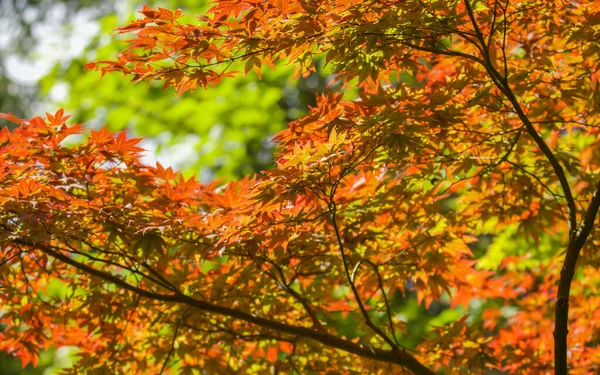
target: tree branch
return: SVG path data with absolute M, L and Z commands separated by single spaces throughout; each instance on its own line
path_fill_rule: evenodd
M 175 345 L 181 323 L 184 320 L 185 316 L 185 312 L 178 321 L 175 327 L 175 330 L 173 335 L 170 349 L 164 361 L 161 369 L 159 375 L 162 375 L 167 365 L 172 354 L 175 349 Z
M 293 289 L 289 285 L 281 268 L 267 258 L 268 259 L 263 259 L 253 256 L 254 260 L 266 263 L 272 266 L 278 273 L 281 280 L 276 276 L 269 270 L 269 273 L 275 282 L 284 290 L 289 294 L 297 301 L 301 304 L 308 315 L 313 325 L 316 330 L 325 332 L 325 329 L 312 308 L 311 303 L 305 298 Z
M 574 236 L 570 239 L 561 271 L 556 303 L 555 316 L 554 342 L 555 366 L 555 375 L 567 375 L 567 349 L 568 321 L 569 299 L 571 285 L 575 272 L 578 257 L 593 227 L 600 205 L 600 181 L 599 181 L 593 194 L 592 199 L 585 213 L 580 227 Z
M 507 98 L 513 107 L 517 115 L 524 125 L 528 133 L 550 163 L 562 189 L 564 194 L 568 209 L 569 237 L 571 238 L 577 225 L 576 215 L 577 209 L 565 172 L 557 158 L 541 136 L 537 131 L 525 113 L 513 91 L 508 84 L 508 77 L 503 77 L 496 69 L 493 64 L 485 46 L 483 36 L 477 24 L 468 0 L 464 0 L 467 11 L 476 33 L 482 44 L 483 48 L 483 60 L 479 59 L 480 64 L 485 68 L 494 83 Z
M 33 244 L 22 241 L 14 241 L 18 244 L 38 249 L 46 254 L 87 274 L 101 279 L 145 298 L 170 303 L 180 303 L 202 311 L 243 321 L 268 329 L 316 341 L 326 346 L 337 349 L 379 362 L 395 364 L 404 367 L 416 375 L 436 375 L 433 371 L 426 367 L 414 357 L 406 352 L 397 349 L 385 350 L 364 346 L 315 329 L 291 325 L 261 317 L 242 311 L 194 299 L 180 292 L 170 294 L 156 293 L 130 284 L 114 275 L 79 262 L 60 252 L 42 244 Z
M 340 233 L 336 218 L 336 206 L 334 202 L 329 202 L 332 224 L 334 228 L 335 235 L 342 260 L 344 271 L 349 285 L 352 291 L 359 308 L 367 326 L 369 327 L 388 344 L 391 348 L 395 348 L 399 349 L 398 345 L 388 337 L 389 336 L 373 323 L 365 307 L 359 294 L 353 279 L 350 273 L 345 252 L 345 248 L 341 239 Z
M 373 269 L 378 279 L 378 285 L 382 293 L 386 309 L 386 313 L 387 315 L 391 333 L 393 339 L 396 345 L 399 345 L 396 336 L 389 303 L 384 287 L 382 278 L 377 266 L 367 258 L 363 258 L 356 264 L 352 274 L 352 282 L 354 282 L 356 274 L 362 262 L 369 264 Z

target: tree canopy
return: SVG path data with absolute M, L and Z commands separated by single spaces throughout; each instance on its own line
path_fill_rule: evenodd
M 72 373 L 395 373 L 434 374 L 438 373 L 585 374 L 600 370 L 600 339 L 597 211 L 600 206 L 599 102 L 600 16 L 598 1 L 342 1 L 219 1 L 195 21 L 186 22 L 181 11 L 143 7 L 140 18 L 116 30 L 128 36 L 128 45 L 116 58 L 89 63 L 85 67 L 106 73 L 123 72 L 136 82 L 159 80 L 182 96 L 197 89 L 209 91 L 243 74 L 263 74 L 281 62 L 291 65 L 297 76 L 307 77 L 323 58 L 339 88 L 324 89 L 307 115 L 291 122 L 273 138 L 278 151 L 273 169 L 227 183 L 219 180 L 204 184 L 157 163 L 154 167 L 140 162 L 140 140 L 104 129 L 86 131 L 82 125 L 68 125 L 64 110 L 29 119 L 0 115 L 20 126 L 0 132 L 1 321 L 0 348 L 35 363 L 40 347 L 71 345 L 79 349 Z M 446 316 L 417 335 L 400 307 L 412 301 Z M 71 146 L 68 138 L 85 133 L 85 140 Z

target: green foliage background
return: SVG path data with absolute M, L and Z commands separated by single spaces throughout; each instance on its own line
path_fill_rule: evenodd
M 67 65 L 57 65 L 53 71 L 40 82 L 41 94 L 48 94 L 53 87 L 61 84 L 69 93 L 65 101 L 57 104 L 76 114 L 73 120 L 95 126 L 106 123 L 110 130 L 128 129 L 134 135 L 150 137 L 159 145 L 158 152 L 172 153 L 182 143 L 186 144 L 193 152 L 190 158 L 174 166 L 182 168 L 188 173 L 198 174 L 201 180 L 210 180 L 216 177 L 235 178 L 260 171 L 271 166 L 272 146 L 268 142 L 270 136 L 282 128 L 285 123 L 298 117 L 306 111 L 308 105 L 314 103 L 314 92 L 325 88 L 325 77 L 316 74 L 301 82 L 291 82 L 291 66 L 282 66 L 276 71 L 265 71 L 262 81 L 252 74 L 240 79 L 228 80 L 209 90 L 200 90 L 177 97 L 171 89 L 163 90 L 160 83 L 132 85 L 128 78 L 117 75 L 108 75 L 101 79 L 98 72 L 83 71 L 83 64 L 88 61 L 114 58 L 124 45 L 111 38 L 113 30 L 134 16 L 127 17 L 117 14 L 110 14 L 100 20 L 101 32 L 88 46 L 84 55 Z M 205 7 L 191 4 L 199 2 L 177 1 L 164 1 L 159 4 L 169 8 L 182 8 L 185 14 L 200 14 Z M 193 16 L 188 18 L 186 22 L 194 22 Z

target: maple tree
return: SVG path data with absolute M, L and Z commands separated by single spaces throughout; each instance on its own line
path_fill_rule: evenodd
M 219 1 L 193 25 L 179 21 L 182 12 L 143 7 L 142 17 L 117 30 L 132 35 L 128 48 L 113 61 L 90 63 L 87 68 L 132 75 L 134 81 L 159 80 L 183 92 L 217 85 L 221 80 L 274 67 L 278 60 L 294 65 L 298 76 L 311 73 L 315 59 L 323 58 L 344 90 L 319 94 L 315 108 L 274 137 L 279 149 L 274 169 L 234 182 L 201 184 L 159 164 L 153 167 L 141 163 L 139 141 L 104 129 L 90 132 L 85 142 L 67 147 L 65 138 L 84 132 L 82 125 L 67 125 L 63 111 L 26 120 L 2 114 L 20 127 L 0 132 L 1 278 L 2 324 L 0 348 L 18 355 L 24 363 L 35 361 L 39 348 L 73 344 L 80 351 L 73 372 L 208 373 L 482 373 L 491 369 L 513 374 L 587 374 L 600 369 L 600 339 L 597 211 L 600 206 L 599 101 L 600 3 L 596 1 L 332 1 Z M 405 345 L 411 324 L 396 309 L 396 298 L 441 305 L 458 313 L 458 317 L 421 335 L 414 346 Z

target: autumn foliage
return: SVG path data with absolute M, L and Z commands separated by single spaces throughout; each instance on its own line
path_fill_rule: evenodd
M 180 23 L 181 12 L 143 7 L 140 18 L 117 30 L 129 36 L 129 46 L 113 61 L 91 62 L 87 68 L 132 75 L 134 81 L 160 80 L 180 93 L 219 84 L 221 80 L 274 67 L 278 61 L 295 65 L 298 77 L 314 72 L 316 59 L 327 64 L 339 88 L 320 94 L 311 112 L 276 135 L 276 168 L 236 182 L 201 184 L 167 168 L 142 164 L 137 139 L 65 123 L 63 112 L 25 120 L 2 114 L 20 127 L 0 132 L 0 256 L 1 348 L 34 363 L 41 347 L 72 345 L 80 348 L 73 373 L 267 374 L 352 373 L 476 374 L 493 369 L 510 374 L 590 374 L 600 370 L 600 311 L 599 234 L 594 225 L 600 201 L 600 46 L 600 1 L 368 1 L 220 0 L 194 24 Z M 410 322 L 395 310 L 398 297 L 459 312 L 459 317 L 414 338 L 416 347 L 402 345 L 410 334 Z M 85 140 L 72 146 L 64 139 L 84 133 Z M 48 293 L 50 285 L 64 285 L 62 293 Z

